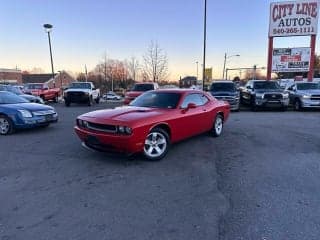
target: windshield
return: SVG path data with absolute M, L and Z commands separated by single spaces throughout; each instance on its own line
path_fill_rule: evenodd
M 254 89 L 280 89 L 280 87 L 278 83 L 273 81 L 263 81 L 261 82 L 254 82 Z
M 235 84 L 233 83 L 213 83 L 211 86 L 210 91 L 217 92 L 223 91 L 226 92 L 235 92 L 236 90 Z
M 26 87 L 28 89 L 32 89 L 36 90 L 41 89 L 43 88 L 43 84 L 27 84 Z
M 21 97 L 16 95 L 17 94 L 14 94 L 10 92 L 0 92 L 0 104 L 13 104 L 24 103 L 28 103 L 28 101 Z
M 16 94 L 19 95 L 23 94 L 21 90 L 17 87 L 12 86 L 8 85 L 0 85 L 0 91 L 8 91 Z
M 89 83 L 83 82 L 80 82 L 76 83 L 71 83 L 69 87 L 69 89 L 91 89 L 91 84 Z
M 297 90 L 313 90 L 320 89 L 320 84 L 316 83 L 298 83 L 297 86 Z
M 132 91 L 140 91 L 144 92 L 145 91 L 154 90 L 154 88 L 153 84 L 136 84 L 136 86 L 135 84 L 131 90 Z
M 141 95 L 132 102 L 131 102 L 130 106 L 143 107 L 161 108 L 166 109 L 172 109 L 176 108 L 182 94 L 178 93 L 158 92 L 148 92 Z

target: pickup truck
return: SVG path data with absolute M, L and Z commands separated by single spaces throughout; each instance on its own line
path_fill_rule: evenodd
M 244 104 L 250 105 L 251 109 L 255 112 L 258 108 L 265 107 L 278 107 L 285 111 L 288 107 L 289 103 L 289 94 L 284 91 L 276 81 L 258 80 L 249 80 L 244 88 L 241 89 L 241 102 Z
M 320 83 L 310 82 L 296 82 L 286 88 L 286 91 L 289 93 L 290 103 L 293 104 L 295 111 L 299 111 L 305 108 L 320 108 Z
M 92 105 L 94 101 L 98 104 L 100 101 L 100 90 L 95 88 L 94 84 L 91 82 L 74 82 L 70 84 L 70 86 L 64 92 L 64 98 L 65 104 L 68 108 L 69 107 L 71 103 L 87 103 L 89 107 L 90 106 Z
M 60 89 L 58 88 L 49 88 L 48 84 L 44 83 L 30 83 L 25 85 L 24 93 L 29 94 L 40 97 L 41 98 L 45 101 L 47 101 L 51 100 L 55 102 L 58 102 L 58 98 L 60 95 Z
M 124 104 L 127 105 L 137 97 L 144 93 L 145 92 L 151 90 L 155 90 L 159 89 L 159 87 L 157 83 L 151 82 L 145 82 L 143 83 L 135 83 L 131 90 L 127 92 L 126 92 L 124 100 Z

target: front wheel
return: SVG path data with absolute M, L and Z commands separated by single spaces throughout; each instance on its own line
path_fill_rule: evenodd
M 213 126 L 211 130 L 213 137 L 218 137 L 222 134 L 223 128 L 223 118 L 221 114 L 218 114 L 215 119 L 213 125 Z
M 98 96 L 95 100 L 95 101 L 98 105 L 100 101 L 100 96 Z
M 144 155 L 148 160 L 155 161 L 162 159 L 167 153 L 169 149 L 170 143 L 169 137 L 167 133 L 167 132 L 160 128 L 155 128 L 150 131 L 150 132 L 146 137 L 143 151 Z
M 14 129 L 13 123 L 12 123 L 11 119 L 6 116 L 0 115 L 0 134 L 3 135 L 7 135 L 13 133 Z
M 58 103 L 58 95 L 56 94 L 53 100 L 54 103 Z
M 91 95 L 88 100 L 88 106 L 92 106 L 93 104 L 93 100 Z
M 294 105 L 294 110 L 297 111 L 301 111 L 302 109 L 301 103 L 300 100 L 296 99 L 298 100 L 295 100 Z

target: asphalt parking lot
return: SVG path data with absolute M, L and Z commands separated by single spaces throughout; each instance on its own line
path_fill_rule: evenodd
M 147 162 L 139 155 L 131 159 L 89 151 L 83 148 L 72 129 L 77 115 L 96 109 L 109 108 L 116 105 L 108 103 L 104 103 L 91 107 L 77 105 L 67 108 L 60 104 L 53 105 L 59 113 L 60 121 L 46 129 L 40 129 L 19 132 L 13 135 L 0 137 L 0 240 L 19 239 L 148 239 L 307 239 L 318 239 L 320 235 L 320 209 L 319 205 L 320 185 L 320 112 L 313 111 L 301 112 L 260 111 L 256 112 L 244 111 L 232 113 L 221 137 L 216 139 L 205 134 L 174 145 L 166 158 L 158 162 Z

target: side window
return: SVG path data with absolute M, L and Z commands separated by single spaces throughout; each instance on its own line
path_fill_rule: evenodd
M 202 105 L 204 105 L 210 100 L 204 95 L 202 95 L 201 97 L 202 103 Z
M 193 103 L 197 105 L 198 106 L 204 105 L 202 98 L 200 94 L 190 94 L 186 96 L 182 104 L 181 103 L 181 108 L 187 108 L 187 107 L 189 103 Z

